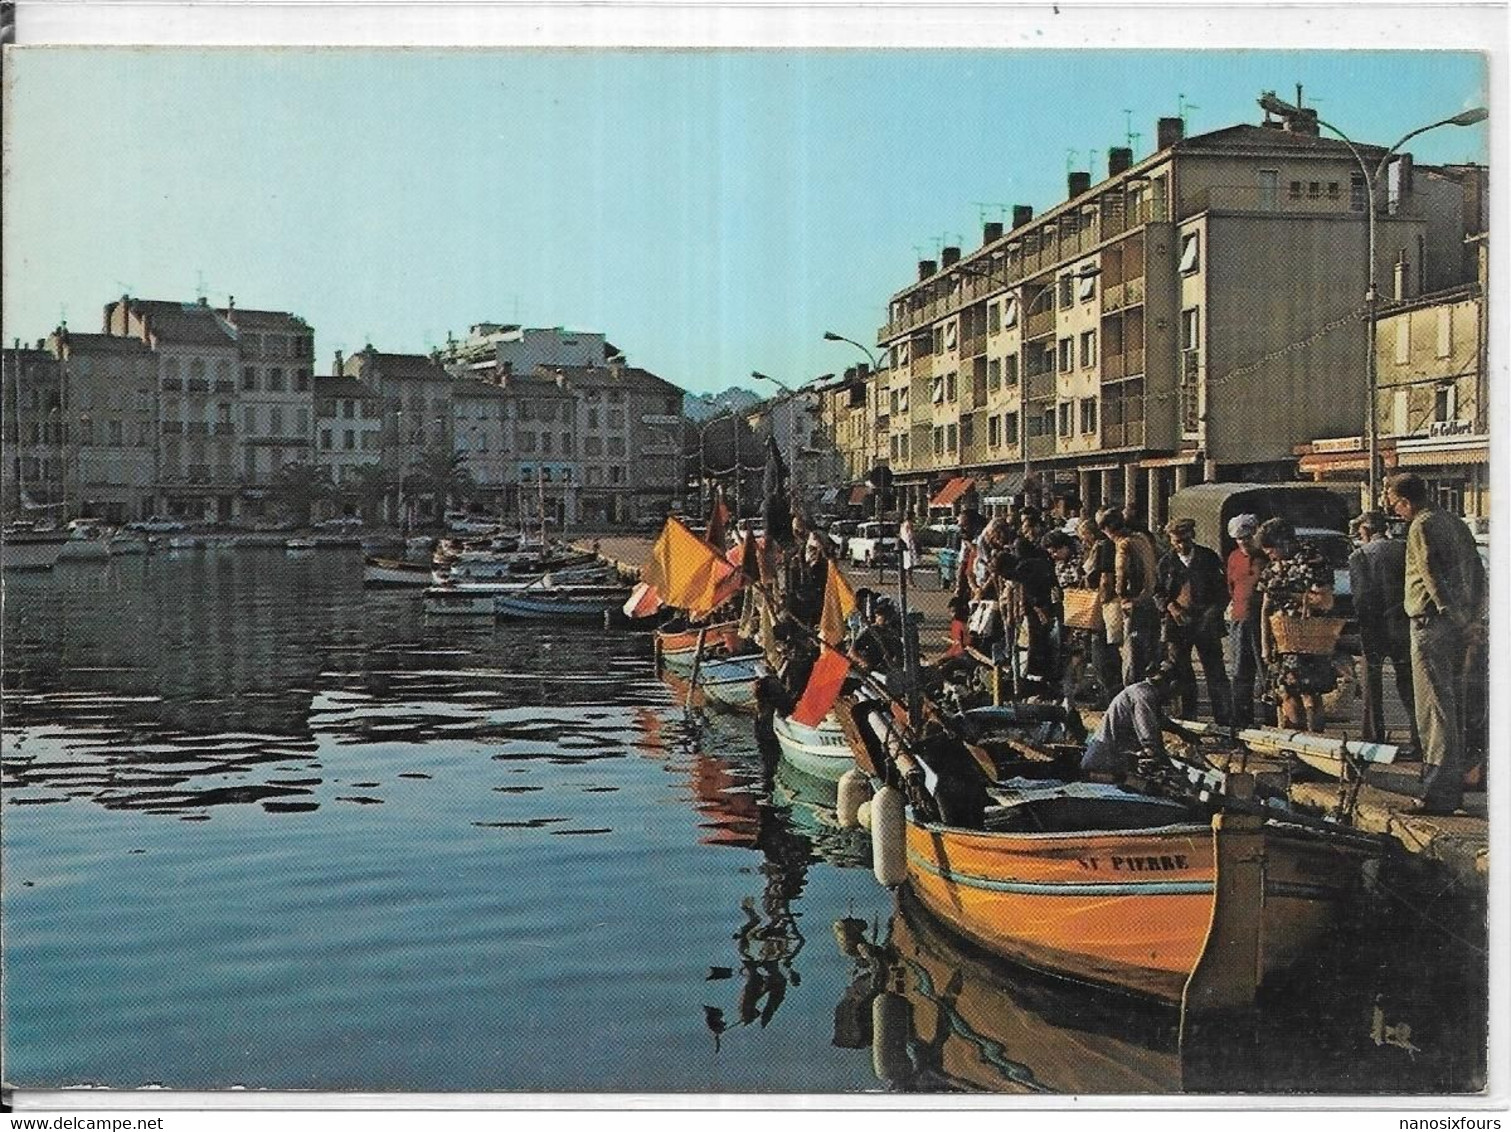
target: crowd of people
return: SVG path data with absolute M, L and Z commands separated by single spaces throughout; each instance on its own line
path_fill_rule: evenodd
M 1240 514 L 1227 523 L 1233 547 L 1224 560 L 1214 548 L 1197 544 L 1194 520 L 1178 515 L 1163 527 L 1167 547 L 1162 554 L 1138 516 L 1110 507 L 1083 518 L 1074 499 L 1061 499 L 1052 515 L 1025 505 L 988 520 L 971 508 L 960 513 L 961 549 L 951 603 L 951 652 L 978 651 L 1013 671 L 1021 694 L 1108 706 L 1123 700 L 1107 717 L 1143 722 L 1126 737 L 1125 754 L 1143 750 L 1149 705 L 1156 700 L 1174 716 L 1196 718 L 1199 700 L 1193 653 L 1202 669 L 1212 721 L 1235 732 L 1257 723 L 1319 734 L 1327 729 L 1326 698 L 1338 686 L 1340 667 L 1333 566 L 1287 519 Z M 1463 522 L 1432 504 L 1422 478 L 1405 472 L 1387 483 L 1386 505 L 1406 527 L 1405 538 L 1392 537 L 1389 515 L 1371 510 L 1356 518 L 1349 576 L 1359 636 L 1363 717 L 1354 733 L 1374 742 L 1384 740 L 1383 667 L 1389 661 L 1423 767 L 1420 812 L 1449 813 L 1461 806 L 1465 779 L 1483 755 L 1486 575 L 1472 537 Z

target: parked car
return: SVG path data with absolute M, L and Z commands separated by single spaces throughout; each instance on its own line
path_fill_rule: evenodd
M 828 527 L 827 535 L 838 557 L 845 558 L 847 553 L 849 540 L 856 534 L 860 525 L 857 521 L 849 520 L 835 520 Z
M 856 533 L 850 537 L 848 544 L 848 557 L 851 562 L 869 565 L 897 560 L 899 549 L 895 529 L 878 522 L 859 523 Z
M 942 548 L 952 546 L 959 533 L 959 524 L 954 522 L 936 522 L 923 527 L 917 531 L 918 541 L 920 548 Z

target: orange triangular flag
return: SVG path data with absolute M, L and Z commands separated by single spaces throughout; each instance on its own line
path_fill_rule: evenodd
M 850 661 L 845 655 L 826 645 L 815 663 L 803 693 L 789 718 L 810 727 L 816 727 L 833 706 L 838 697 L 850 669 Z
M 837 646 L 846 634 L 849 615 L 858 607 L 854 591 L 834 561 L 830 560 L 828 564 L 828 574 L 818 631 L 823 643 L 832 647 Z

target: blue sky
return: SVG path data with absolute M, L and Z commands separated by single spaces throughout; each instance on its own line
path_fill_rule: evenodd
M 1388 144 L 1412 128 L 1488 102 L 1484 59 L 1465 52 L 1261 51 L 484 51 L 281 49 L 165 50 L 34 48 L 7 57 L 4 338 L 37 339 L 66 317 L 75 330 L 98 330 L 101 306 L 124 291 L 150 298 L 193 298 L 201 281 L 212 302 L 292 310 L 313 323 L 321 373 L 337 348 L 421 351 L 481 320 L 603 331 L 636 362 L 697 393 L 745 383 L 752 368 L 795 382 L 854 363 L 855 349 L 820 340 L 827 329 L 870 344 L 890 296 L 941 243 L 979 244 L 981 224 L 1015 202 L 1043 209 L 1063 198 L 1067 167 L 1104 177 L 1106 148 L 1124 144 L 1130 110 L 1137 158 L 1151 152 L 1155 120 L 1187 106 L 1188 134 L 1263 118 L 1254 99 L 1267 88 L 1292 101 L 1298 81 L 1309 103 L 1360 141 Z M 1436 130 L 1411 144 L 1418 161 L 1488 161 L 1488 125 Z

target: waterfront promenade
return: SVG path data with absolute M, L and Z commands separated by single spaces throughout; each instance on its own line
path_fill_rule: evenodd
M 1416 815 L 1407 813 L 1420 764 L 1413 760 L 1390 766 L 1369 766 L 1353 800 L 1356 824 L 1367 831 L 1393 837 L 1408 852 L 1421 859 L 1437 861 L 1458 881 L 1480 890 L 1488 883 L 1489 854 L 1487 796 L 1482 789 L 1465 795 L 1465 816 Z M 923 561 L 915 568 L 909 590 L 910 607 L 922 615 L 920 641 L 925 660 L 939 655 L 947 644 L 949 591 L 942 585 L 933 554 L 926 552 Z M 648 536 L 606 535 L 596 538 L 597 552 L 626 572 L 637 571 L 647 557 L 654 539 Z M 1334 812 L 1346 792 L 1335 780 L 1290 779 L 1289 788 L 1292 800 L 1316 811 Z M 899 573 L 894 566 L 882 571 L 841 563 L 855 588 L 867 587 L 899 599 Z M 1291 777 L 1284 759 L 1250 755 L 1244 764 L 1259 772 Z M 1404 707 L 1393 702 L 1386 721 L 1396 733 L 1405 730 Z M 1088 726 L 1094 726 L 1101 713 L 1083 710 Z M 594 545 L 594 537 L 585 535 L 577 544 L 586 550 Z M 1346 723 L 1357 734 L 1357 722 L 1350 718 Z

